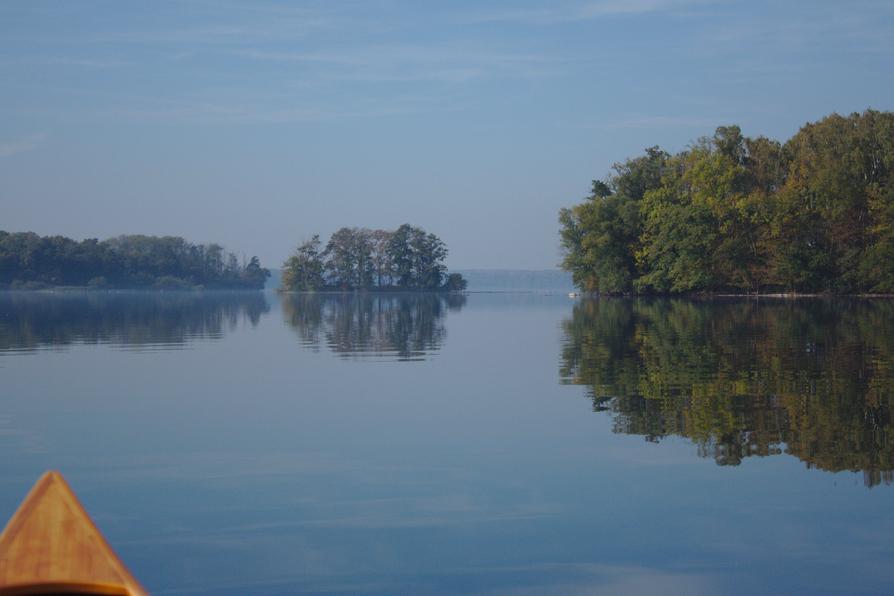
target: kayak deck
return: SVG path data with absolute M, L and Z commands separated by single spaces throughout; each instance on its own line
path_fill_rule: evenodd
M 127 596 L 144 596 L 148 594 L 130 573 L 111 548 L 62 476 L 56 472 L 47 472 L 37 482 L 11 519 L 0 537 L 0 596 L 27 594 L 105 594 Z

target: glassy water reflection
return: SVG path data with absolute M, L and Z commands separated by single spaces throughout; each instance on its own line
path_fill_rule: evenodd
M 234 330 L 244 322 L 256 327 L 261 317 L 271 309 L 264 294 L 256 292 L 66 292 L 55 293 L 0 292 L 0 351 L 13 350 L 26 351 L 67 346 L 75 343 L 94 344 L 108 344 L 129 349 L 174 349 L 199 339 L 220 339 L 225 332 Z
M 1 294 L 0 303 L 0 520 L 8 518 L 41 471 L 60 468 L 126 563 L 154 594 L 445 593 L 586 594 L 887 594 L 894 583 L 894 516 L 890 516 L 892 455 L 890 410 L 894 383 L 894 302 L 571 300 L 560 294 L 473 294 L 463 297 L 415 294 L 306 295 L 187 293 Z
M 720 465 L 739 465 L 746 457 L 790 454 L 812 467 L 830 471 L 862 471 L 866 485 L 891 484 L 894 470 L 894 436 L 891 417 L 894 400 L 894 304 L 887 302 L 807 300 L 796 302 L 727 302 L 588 300 L 575 305 L 572 317 L 563 323 L 565 335 L 560 372 L 563 382 L 587 386 L 595 410 L 611 412 L 615 432 L 640 435 L 653 442 L 674 434 L 696 442 L 700 456 L 713 458 Z
M 466 301 L 465 295 L 443 294 L 370 294 L 366 293 L 328 294 L 289 294 L 282 299 L 283 313 L 286 321 L 295 331 L 304 345 L 316 349 L 323 345 L 336 354 L 344 358 L 374 357 L 393 358 L 403 361 L 426 359 L 439 350 L 446 337 L 445 316 L 448 311 L 460 312 Z

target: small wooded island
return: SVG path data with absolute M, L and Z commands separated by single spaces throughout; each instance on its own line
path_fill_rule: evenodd
M 444 262 L 448 253 L 446 245 L 435 235 L 405 223 L 393 231 L 343 227 L 332 235 L 324 248 L 318 235 L 300 245 L 295 252 L 283 265 L 282 291 L 335 291 L 364 290 L 387 291 L 391 290 L 460 291 L 466 288 L 466 280 L 458 273 L 448 273 Z
M 235 254 L 227 252 L 218 244 L 193 244 L 180 237 L 133 235 L 120 236 L 106 240 L 88 239 L 79 242 L 63 236 L 42 236 L 32 233 L 9 233 L 0 231 L 0 288 L 34 290 L 55 287 L 70 287 L 148 289 L 262 289 L 271 272 L 261 266 L 257 256 L 241 263 Z
M 593 182 L 591 194 L 582 204 L 560 211 L 563 268 L 572 272 L 575 285 L 586 291 L 610 294 L 722 292 L 894 293 L 894 113 L 868 110 L 845 117 L 835 114 L 804 126 L 785 144 L 763 137 L 745 138 L 737 125 L 717 128 L 713 137 L 703 138 L 688 149 L 673 155 L 652 146 L 644 155 L 616 164 L 607 180 Z

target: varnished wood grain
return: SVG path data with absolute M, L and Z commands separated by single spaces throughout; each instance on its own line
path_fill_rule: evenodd
M 92 521 L 62 476 L 56 472 L 47 472 L 37 482 L 10 521 L 0 538 L 0 595 L 61 593 L 114 594 L 129 596 L 146 596 L 146 592 L 119 559 Z

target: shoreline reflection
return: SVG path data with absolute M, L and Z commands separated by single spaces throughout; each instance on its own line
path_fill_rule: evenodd
M 0 292 L 0 354 L 13 351 L 24 352 L 82 344 L 107 344 L 129 349 L 177 349 L 199 339 L 219 339 L 227 332 L 233 332 L 243 320 L 254 327 L 271 308 L 266 298 L 261 292 L 126 292 L 64 292 L 56 293 Z
M 641 435 L 654 443 L 673 434 L 693 441 L 701 457 L 712 457 L 718 465 L 739 465 L 746 457 L 788 454 L 802 460 L 808 467 L 832 472 L 845 471 L 862 472 L 867 488 L 894 481 L 894 436 L 891 413 L 894 402 L 894 302 L 805 300 L 780 302 L 598 299 L 581 301 L 563 324 L 564 338 L 560 367 L 562 383 L 586 386 L 595 410 L 610 413 L 617 433 Z
M 458 294 L 414 293 L 306 293 L 285 295 L 282 299 L 283 316 L 286 322 L 297 334 L 304 345 L 315 351 L 324 346 L 342 358 L 382 357 L 401 361 L 425 360 L 441 349 L 446 337 L 444 319 L 448 310 L 457 312 L 465 306 L 466 296 Z

